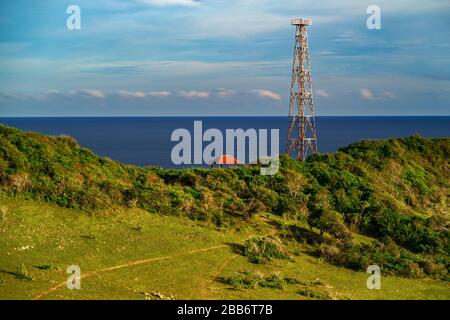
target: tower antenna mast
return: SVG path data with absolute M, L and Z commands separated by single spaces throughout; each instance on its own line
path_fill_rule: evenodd
M 317 153 L 317 141 L 312 84 L 308 42 L 307 28 L 313 22 L 309 19 L 293 19 L 290 24 L 296 27 L 292 75 L 290 94 L 289 121 L 287 145 L 288 156 L 292 156 L 301 161 L 303 161 L 310 155 Z

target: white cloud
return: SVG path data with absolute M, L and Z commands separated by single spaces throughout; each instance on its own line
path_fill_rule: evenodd
M 236 94 L 236 91 L 224 88 L 219 88 L 217 94 L 220 97 L 227 97 L 232 96 Z
M 77 90 L 71 90 L 69 93 L 69 95 L 78 95 L 88 97 L 101 98 L 105 98 L 106 96 L 102 91 L 90 89 L 79 89 Z
M 149 93 L 139 91 L 133 92 L 128 91 L 124 90 L 122 90 L 118 92 L 119 96 L 126 98 L 137 98 L 156 97 L 166 97 L 171 95 L 171 93 L 167 91 L 163 91 L 147 92 Z
M 180 92 L 180 95 L 184 97 L 191 98 L 206 98 L 210 96 L 211 95 L 207 92 L 197 91 L 184 91 Z
M 0 99 L 5 100 L 24 100 L 30 98 L 29 96 L 23 94 L 17 93 L 0 93 Z
M 166 6 L 190 6 L 192 7 L 200 5 L 200 2 L 193 0 L 138 0 L 138 2 L 139 2 L 150 5 L 163 7 Z
M 360 90 L 360 95 L 362 98 L 370 100 L 371 99 L 375 99 L 375 98 L 371 90 L 366 88 L 364 88 Z
M 46 99 L 60 96 L 64 96 L 64 94 L 58 90 L 50 90 L 45 92 L 25 93 L 0 93 L 0 99 L 7 100 L 41 100 L 39 101 L 46 100 Z M 75 92 L 74 90 L 73 93 Z
M 140 91 L 135 92 L 131 92 L 122 90 L 118 93 L 121 97 L 130 98 L 145 98 L 146 96 L 147 95 L 143 92 L 138 92 Z
M 318 90 L 315 90 L 316 95 L 318 96 L 325 97 L 329 97 L 329 95 L 325 90 L 321 89 L 316 89 Z
M 364 88 L 360 90 L 360 95 L 363 99 L 372 100 L 382 100 L 386 98 L 391 99 L 395 99 L 396 97 L 397 96 L 393 93 L 389 91 L 385 91 L 380 95 L 375 95 L 370 89 Z
M 257 89 L 252 91 L 262 98 L 267 98 L 278 101 L 283 99 L 282 98 L 281 95 L 278 94 L 272 91 L 264 89 Z
M 384 91 L 386 92 L 383 92 L 382 96 L 387 98 L 394 99 L 396 98 L 396 95 L 393 93 L 389 91 Z
M 39 93 L 35 93 L 28 96 L 30 99 L 34 99 L 42 101 L 43 100 L 45 100 L 57 97 L 64 96 L 64 94 L 58 90 L 50 90 L 45 92 Z
M 147 94 L 148 96 L 165 97 L 170 96 L 171 94 L 171 92 L 165 91 L 157 91 L 155 92 L 151 92 Z
M 54 98 L 82 97 L 85 98 L 100 98 L 102 99 L 106 97 L 106 94 L 101 91 L 97 90 L 89 89 L 78 89 L 76 90 L 63 91 L 55 90 L 51 90 L 43 92 L 27 93 L 0 93 L 0 98 L 4 100 L 39 100 L 41 101 Z

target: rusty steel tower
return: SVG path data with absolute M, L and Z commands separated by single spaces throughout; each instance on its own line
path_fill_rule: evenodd
M 292 156 L 301 161 L 303 161 L 310 155 L 317 153 L 317 142 L 312 85 L 309 53 L 308 44 L 307 28 L 313 22 L 309 19 L 292 19 L 291 24 L 296 27 L 292 75 L 290 94 L 289 118 L 287 150 L 289 156 Z

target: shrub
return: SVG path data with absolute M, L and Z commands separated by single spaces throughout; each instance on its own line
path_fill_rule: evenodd
M 253 289 L 258 286 L 262 288 L 266 288 L 283 289 L 287 285 L 293 285 L 301 283 L 297 279 L 293 278 L 285 277 L 280 273 L 276 272 L 267 276 L 261 273 L 253 274 L 249 272 L 237 272 L 236 274 L 230 277 L 223 277 L 219 278 L 219 281 L 231 285 L 235 290 L 248 289 Z
M 36 268 L 42 270 L 47 270 L 45 271 L 49 270 L 51 271 L 54 270 L 59 270 L 59 268 L 53 264 L 49 263 L 51 264 L 47 264 L 36 266 Z
M 277 208 L 278 204 L 278 194 L 272 190 L 262 186 L 252 186 L 251 188 L 251 192 L 250 197 L 258 201 L 265 206 L 268 210 L 273 211 Z
M 426 258 L 418 263 L 421 268 L 426 275 L 438 278 L 443 278 L 446 276 L 447 272 L 445 265 L 439 264 L 434 261 L 430 258 Z
M 170 202 L 174 212 L 177 212 L 183 214 L 201 214 L 196 212 L 196 205 L 195 200 L 190 193 L 187 193 L 183 190 L 175 187 L 171 187 L 169 192 Z
M 287 280 L 279 273 L 275 273 L 265 278 L 262 278 L 259 283 L 259 286 L 262 287 L 270 288 L 283 289 L 286 284 L 287 284 Z M 290 283 L 294 283 L 294 281 L 289 280 Z
M 416 188 L 419 190 L 420 194 L 425 195 L 431 195 L 432 193 L 431 189 L 430 188 L 427 184 L 427 175 L 423 168 L 418 168 L 416 169 L 412 169 L 406 170 L 403 172 L 403 176 L 409 186 Z
M 226 199 L 223 204 L 223 209 L 225 213 L 236 216 L 244 216 L 246 210 L 244 200 L 240 198 L 235 196 L 231 196 Z
M 194 221 L 204 221 L 208 220 L 208 216 L 207 213 L 198 211 L 188 212 L 188 218 Z
M 326 293 L 321 292 L 317 290 L 315 290 L 307 287 L 299 290 L 298 293 L 299 294 L 306 297 L 314 299 L 327 300 L 331 299 L 330 295 Z
M 328 261 L 337 261 L 339 258 L 340 253 L 341 255 L 341 251 L 338 246 L 330 244 L 323 243 L 318 246 L 318 255 Z
M 248 258 L 250 262 L 259 264 L 264 263 L 273 259 L 287 259 L 288 257 L 287 251 L 283 245 L 280 239 L 275 237 L 270 236 L 265 238 L 255 237 L 250 239 L 245 242 L 245 249 L 244 254 Z
M 211 219 L 214 224 L 218 227 L 222 226 L 226 223 L 224 223 L 224 218 L 222 214 L 218 212 L 213 213 L 213 214 Z
M 17 173 L 12 175 L 9 178 L 9 183 L 13 190 L 17 192 L 22 192 L 31 185 L 31 181 L 27 173 Z
M 0 210 L 1 218 L 2 220 L 6 219 L 6 216 L 8 212 L 8 207 L 4 205 L 2 205 L 1 207 L 0 205 Z
M 420 256 L 412 253 L 398 246 L 393 241 L 388 239 L 383 243 L 374 240 L 371 244 L 362 244 L 354 245 L 350 243 L 323 243 L 317 247 L 317 254 L 329 262 L 339 266 L 342 266 L 356 270 L 365 271 L 368 265 L 374 264 L 379 266 L 385 273 L 405 277 L 420 278 L 425 276 L 425 274 L 441 279 L 445 279 L 447 275 L 445 264 L 440 264 L 435 260 L 428 258 L 424 259 Z
M 17 267 L 17 268 L 15 275 L 18 279 L 26 281 L 32 281 L 34 278 L 33 274 L 29 271 L 25 264 L 22 264 Z
M 331 235 L 339 239 L 350 239 L 351 235 L 344 223 L 341 215 L 335 211 L 327 209 L 323 209 L 315 212 L 308 217 L 308 223 L 312 226 L 317 227 L 322 235 L 324 231 L 328 232 Z
M 78 148 L 79 146 L 79 145 L 75 138 L 72 137 L 67 135 L 61 135 L 57 137 L 56 136 L 56 141 L 66 145 L 70 148 Z
M 243 272 L 239 273 L 239 272 L 234 275 L 230 277 L 225 277 L 219 278 L 219 281 L 231 285 L 235 290 L 244 289 L 252 289 L 257 285 L 258 281 L 258 277 L 256 277 L 247 272 Z

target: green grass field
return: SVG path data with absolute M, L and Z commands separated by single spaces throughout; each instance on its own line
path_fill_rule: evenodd
M 279 234 L 276 222 L 283 222 L 281 217 L 270 215 L 259 215 L 237 226 L 222 229 L 183 218 L 152 214 L 139 209 L 126 209 L 119 207 L 89 212 L 67 209 L 51 204 L 27 200 L 13 199 L 1 196 L 0 204 L 0 299 L 241 299 L 309 299 L 322 296 L 334 299 L 450 299 L 450 283 L 427 279 L 411 279 L 382 276 L 381 290 L 369 290 L 366 286 L 367 274 L 333 266 L 307 253 L 300 243 L 288 243 L 291 258 L 287 260 L 273 260 L 265 264 L 252 264 L 239 251 L 240 246 L 253 235 Z M 275 274 L 298 279 L 299 283 L 285 284 L 282 289 L 256 286 L 251 289 L 238 289 L 220 281 L 220 277 L 230 277 L 244 271 L 259 278 Z M 81 289 L 68 290 L 65 283 L 68 276 L 65 269 L 70 265 L 79 265 L 82 271 Z M 355 241 L 367 241 L 365 237 L 355 235 Z M 22 279 L 24 275 L 32 280 Z M 310 297 L 305 292 L 314 293 Z

